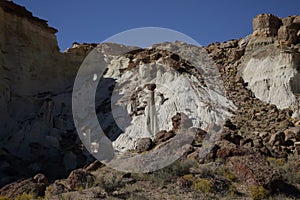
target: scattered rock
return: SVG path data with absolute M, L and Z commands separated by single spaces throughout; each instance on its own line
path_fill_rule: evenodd
M 300 127 L 293 127 L 291 128 L 290 128 L 284 131 L 285 137 L 285 141 L 290 140 L 296 141 L 300 141 Z
M 41 197 L 45 195 L 45 191 L 48 184 L 47 178 L 42 174 L 38 174 L 33 178 L 26 179 L 24 180 L 20 180 L 16 182 L 14 182 L 5 186 L 0 189 L 0 196 L 5 196 L 14 199 L 16 196 L 21 195 L 24 193 L 32 195 L 34 198 Z
M 285 140 L 285 134 L 282 132 L 280 131 L 272 135 L 271 136 L 271 137 L 268 143 L 273 146 L 274 145 L 283 145 Z
M 183 129 L 187 129 L 193 126 L 192 122 L 188 117 L 186 114 L 182 113 L 176 113 L 176 115 L 171 118 L 173 127 L 173 129 L 172 129 L 175 134 L 176 132 L 177 134 L 178 130 Z
M 237 156 L 229 158 L 227 165 L 231 167 L 240 181 L 243 182 L 247 183 L 247 185 L 255 185 L 262 186 L 267 188 L 271 188 L 275 186 L 278 182 L 282 181 L 281 174 L 280 176 L 279 172 L 272 168 L 268 162 L 261 156 L 257 155 L 248 155 L 246 156 Z
M 296 155 L 300 156 L 300 142 L 296 142 L 294 143 L 295 149 L 295 153 Z
M 217 151 L 216 154 L 218 158 L 228 158 L 228 157 L 244 155 L 249 153 L 249 150 L 246 149 L 238 146 L 226 140 L 221 140 L 218 144 L 219 148 L 220 147 Z
M 73 171 L 72 171 L 66 180 L 68 184 L 70 189 L 72 190 L 76 190 L 81 187 L 86 188 L 92 186 L 92 185 L 94 181 L 94 176 L 85 170 L 83 169 L 78 169 Z
M 168 131 L 162 130 L 164 131 L 159 131 L 155 136 L 154 140 L 153 141 L 154 144 L 157 145 L 162 143 L 166 141 L 175 136 L 176 135 L 172 132 L 174 131 Z
M 145 151 L 147 151 L 151 149 L 153 145 L 151 138 L 143 138 L 139 139 L 136 145 L 136 152 L 141 153 Z

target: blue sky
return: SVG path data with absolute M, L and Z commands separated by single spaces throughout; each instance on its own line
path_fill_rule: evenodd
M 260 13 L 271 13 L 281 17 L 300 14 L 300 0 L 207 0 L 203 1 L 199 0 L 108 0 L 74 0 L 70 1 L 66 0 L 14 0 L 14 2 L 24 6 L 36 16 L 48 21 L 49 25 L 58 29 L 57 37 L 61 51 L 71 46 L 73 42 L 92 42 L 99 43 L 116 34 L 130 29 L 144 27 L 159 27 L 171 29 L 182 33 L 192 38 L 202 45 L 206 45 L 213 42 L 220 42 L 244 37 L 252 32 L 251 22 L 253 17 Z

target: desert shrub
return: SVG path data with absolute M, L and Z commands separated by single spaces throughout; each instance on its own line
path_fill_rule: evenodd
M 190 168 L 195 166 L 197 165 L 194 161 L 190 160 L 186 160 L 182 161 L 178 160 L 169 166 L 151 173 L 145 174 L 132 174 L 132 177 L 137 180 L 145 181 L 149 181 L 153 184 L 159 186 L 163 186 L 171 182 L 175 179 L 179 177 L 189 173 Z
M 194 180 L 193 183 L 193 189 L 199 192 L 205 193 L 206 194 L 210 192 L 212 188 L 212 185 L 210 181 L 202 178 L 198 178 Z
M 200 165 L 199 168 L 198 168 L 201 175 L 201 176 L 206 177 L 212 177 L 216 174 L 216 170 L 212 169 L 211 167 L 203 166 Z
M 197 163 L 196 162 L 192 160 L 187 159 L 182 161 L 180 160 L 178 160 L 169 166 L 162 169 L 156 172 L 160 173 L 160 172 L 164 173 L 168 173 L 172 175 L 173 176 L 181 176 L 186 174 L 189 173 L 191 167 L 196 167 L 197 165 Z
M 268 160 L 271 166 L 278 170 L 282 175 L 284 181 L 291 184 L 300 184 L 300 177 L 299 166 L 299 162 L 297 157 L 293 155 L 288 157 L 287 161 L 283 160 L 284 159 L 268 158 Z
M 73 199 L 71 194 L 69 193 L 64 193 L 66 194 L 61 194 L 60 197 L 60 199 L 65 200 L 72 200 Z
M 109 175 L 99 177 L 96 181 L 96 183 L 108 193 L 112 193 L 114 191 L 118 188 L 122 186 L 122 178 L 123 177 L 112 174 L 107 174 Z
M 267 199 L 267 197 L 268 197 L 270 193 L 269 190 L 268 190 L 261 186 L 252 186 L 250 189 L 251 196 L 253 200 L 258 200 Z
M 130 193 L 134 193 L 138 192 L 143 191 L 140 184 L 126 184 L 124 188 L 123 189 L 124 192 Z
M 129 198 L 127 199 L 130 200 L 148 200 L 149 198 L 149 196 L 145 193 L 131 193 Z
M 82 186 L 80 186 L 76 188 L 76 192 L 77 190 L 81 195 L 83 193 L 84 187 Z
M 193 175 L 191 174 L 187 174 L 183 176 L 184 179 L 189 180 L 189 181 L 193 179 Z
M 45 197 L 49 197 L 53 195 L 53 193 L 54 189 L 52 185 L 48 185 L 50 186 L 46 187 L 45 193 Z
M 33 196 L 29 194 L 25 193 L 22 194 L 17 196 L 16 196 L 14 200 L 32 200 L 33 198 Z
M 279 158 L 279 159 L 271 157 L 270 157 L 267 159 L 271 166 L 275 168 L 282 167 L 285 165 L 285 161 L 283 159 Z
M 217 174 L 222 176 L 229 180 L 230 181 L 236 181 L 237 179 L 235 175 L 226 167 L 221 167 L 217 169 L 216 172 Z
M 238 191 L 237 188 L 233 185 L 230 185 L 229 190 L 231 198 L 232 196 L 233 198 Z

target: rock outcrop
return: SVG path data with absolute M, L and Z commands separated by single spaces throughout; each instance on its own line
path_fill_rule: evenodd
M 244 80 L 248 84 L 248 88 L 252 90 L 256 97 L 267 103 L 275 104 L 279 108 L 297 107 L 299 104 L 300 70 L 299 45 L 300 37 L 296 34 L 300 31 L 299 16 L 293 16 L 281 19 L 273 15 L 262 14 L 254 18 L 253 25 L 254 33 L 249 38 L 244 57 L 243 68 L 240 73 Z M 298 109 L 294 109 L 295 113 L 295 116 L 298 115 Z

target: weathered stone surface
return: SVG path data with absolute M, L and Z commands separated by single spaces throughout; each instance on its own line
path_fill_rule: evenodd
M 220 148 L 217 150 L 216 155 L 219 158 L 226 158 L 234 156 L 239 156 L 244 155 L 249 153 L 249 150 L 245 148 L 241 147 L 238 146 L 226 140 L 223 140 L 219 142 L 218 145 Z
M 295 154 L 299 156 L 300 156 L 300 142 L 295 142 L 294 144 L 295 150 Z
M 287 108 L 291 106 L 296 104 L 296 98 L 294 94 L 299 90 L 299 80 L 300 74 L 296 67 L 300 61 L 300 58 L 296 54 L 282 51 L 271 46 L 269 46 L 264 49 L 258 49 L 252 54 L 248 55 L 249 59 L 244 65 L 244 67 L 241 72 L 243 77 L 244 81 L 248 83 L 248 88 L 254 92 L 255 96 L 265 102 L 269 103 L 274 104 L 280 108 Z
M 278 171 L 274 170 L 266 160 L 262 157 L 258 155 L 249 155 L 247 156 L 238 156 L 230 158 L 227 163 L 235 172 L 240 181 L 245 182 L 249 185 L 254 185 L 263 186 L 267 188 L 270 188 L 274 186 L 279 181 L 281 181 L 281 176 Z
M 42 174 L 38 174 L 33 178 L 26 179 L 24 180 L 20 180 L 18 181 L 5 186 L 0 189 L 0 196 L 5 196 L 10 198 L 14 198 L 19 195 L 21 195 L 24 193 L 30 194 L 35 198 L 40 197 L 45 195 L 45 190 L 48 184 L 47 178 Z
M 173 132 L 177 133 L 179 129 L 185 129 L 185 130 L 191 127 L 192 127 L 193 123 L 192 122 L 188 117 L 186 114 L 182 113 L 176 113 L 176 115 L 175 115 L 170 119 L 172 120 Z
M 271 136 L 270 140 L 267 142 L 272 145 L 273 145 L 277 144 L 275 145 L 283 145 L 285 140 L 285 134 L 282 132 L 280 131 L 272 135 Z
M 72 190 L 76 190 L 81 187 L 86 188 L 86 187 L 90 187 L 93 184 L 94 180 L 94 176 L 85 170 L 83 169 L 79 169 L 72 171 L 66 180 L 68 184 L 70 189 Z
M 136 150 L 138 153 L 142 153 L 142 152 L 150 150 L 150 148 L 151 148 L 153 144 L 151 138 L 142 138 L 137 141 Z
M 212 122 L 219 119 L 221 120 L 220 116 L 231 115 L 230 110 L 235 109 L 230 101 L 223 102 L 221 83 L 217 84 L 221 79 L 217 78 L 218 71 L 216 66 L 207 59 L 203 59 L 207 53 L 204 49 L 178 42 L 172 43 L 167 42 L 161 44 L 155 45 L 148 49 L 129 52 L 124 56 L 127 58 L 121 58 L 110 65 L 106 76 L 118 79 L 118 84 L 129 87 L 123 91 L 124 95 L 119 102 L 126 102 L 126 99 L 131 99 L 131 102 L 122 104 L 125 110 L 135 110 L 131 107 L 136 107 L 137 113 L 144 108 L 144 114 L 132 115 L 133 124 L 126 128 L 126 132 L 119 137 L 113 142 L 114 148 L 122 152 L 128 149 L 134 149 L 136 140 L 147 137 L 154 139 L 156 134 L 161 130 L 173 131 L 175 134 L 180 129 L 187 129 L 193 126 L 204 129 Z M 145 88 L 150 82 L 156 83 L 156 88 L 153 95 L 149 90 Z M 213 105 L 207 105 L 207 102 L 216 102 L 223 104 L 227 109 Z M 213 95 L 200 95 L 199 92 L 214 93 Z M 152 124 L 155 120 L 156 124 L 154 131 L 151 131 Z M 202 70 L 209 76 L 204 78 L 200 72 Z M 134 91 L 138 97 L 133 100 L 131 97 Z M 156 110 L 155 115 L 149 115 L 151 109 Z M 128 76 L 130 76 L 132 81 L 128 84 Z M 212 98 L 215 100 L 205 100 L 201 98 Z M 223 109 L 222 112 L 216 112 L 215 109 Z M 121 74 L 119 69 L 127 69 Z M 190 52 L 197 53 L 191 57 Z M 149 102 L 149 98 L 153 100 L 154 104 Z M 220 93 L 213 91 L 215 89 L 220 90 Z M 128 108 L 128 104 L 135 105 Z M 141 62 L 142 57 L 147 59 Z M 180 56 L 179 60 L 175 54 Z M 152 60 L 158 57 L 158 60 Z M 188 61 L 183 58 L 190 59 Z M 215 87 L 217 85 L 221 87 Z
M 290 128 L 284 131 L 285 137 L 286 142 L 287 140 L 291 140 L 300 141 L 300 127 L 294 127 Z
M 299 36 L 297 34 L 299 30 L 300 29 L 295 29 L 289 28 L 285 26 L 281 26 L 279 30 L 278 31 L 278 40 L 282 43 L 283 43 L 287 45 L 296 44 L 299 40 Z
M 163 131 L 158 132 L 155 137 L 153 141 L 154 144 L 157 145 L 162 143 L 166 141 L 175 136 L 175 134 L 171 131 L 167 131 L 163 130 Z
M 277 31 L 282 23 L 281 21 L 282 20 L 277 17 L 271 14 L 260 14 L 253 19 L 252 24 L 254 31 L 253 35 L 262 36 L 275 36 L 277 33 Z

